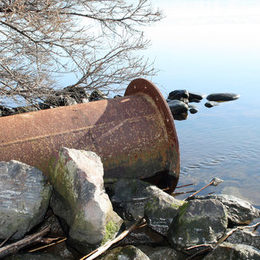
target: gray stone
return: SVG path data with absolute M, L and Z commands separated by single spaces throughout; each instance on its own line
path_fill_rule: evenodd
M 188 109 L 188 105 L 183 102 L 179 100 L 172 100 L 168 102 L 169 107 L 174 117 L 174 115 L 177 115 L 183 113 L 187 113 Z
M 225 207 L 226 208 L 229 220 L 234 224 L 239 224 L 239 225 L 243 224 L 247 224 L 251 223 L 253 219 L 258 218 L 260 217 L 260 210 L 254 207 L 248 202 L 242 199 L 236 197 L 232 195 L 216 194 L 218 195 L 211 195 L 200 198 L 201 199 L 215 199 L 220 201 Z
M 244 244 L 252 246 L 260 250 L 260 235 L 254 233 L 249 230 L 243 229 L 245 230 L 239 230 L 239 229 L 233 233 L 232 234 L 232 235 L 228 237 L 226 241 L 235 244 Z
M 260 260 L 260 250 L 257 249 L 251 246 L 240 244 L 233 244 L 225 242 L 221 244 L 214 250 L 205 257 L 202 259 L 207 260 Z
M 170 92 L 168 96 L 168 99 L 175 100 L 179 100 L 183 101 L 183 99 L 188 99 L 189 97 L 189 92 L 186 90 L 175 90 L 171 92 Z
M 207 96 L 207 100 L 212 101 L 220 101 L 218 102 L 225 101 L 230 101 L 238 99 L 240 96 L 240 95 L 232 93 L 213 93 L 215 94 L 211 94 Z
M 180 252 L 175 250 L 175 249 L 168 247 L 156 247 L 142 246 L 138 246 L 138 248 L 142 251 L 148 256 L 150 260 L 172 260 L 174 259 L 179 260 L 183 260 L 187 259 L 187 256 Z
M 0 239 L 4 239 L 13 234 L 12 239 L 21 239 L 25 234 L 42 221 L 48 207 L 51 194 L 51 186 L 47 184 L 46 179 L 42 173 L 42 172 L 35 168 L 20 162 L 14 160 L 9 162 L 0 162 L 0 235 Z
M 173 220 L 177 215 L 180 207 L 187 203 L 183 201 L 178 200 L 166 193 L 154 186 L 151 186 L 146 188 L 149 194 L 149 199 L 145 205 L 145 209 L 144 213 L 150 227 L 159 233 L 163 235 L 167 236 L 168 230 Z
M 85 253 L 93 246 L 99 245 L 114 237 L 121 225 L 122 220 L 113 210 L 112 205 L 107 194 L 105 193 L 103 179 L 103 166 L 100 158 L 95 153 L 87 151 L 63 148 L 60 151 L 58 159 L 50 174 L 50 179 L 53 184 L 55 190 L 55 194 L 51 201 L 51 206 L 55 214 L 65 221 L 69 227 L 69 239 L 77 249 Z
M 173 221 L 170 227 L 168 235 L 169 242 L 175 247 L 180 250 L 189 246 L 207 243 L 215 243 L 225 232 L 228 224 L 226 211 L 222 203 L 217 200 L 211 199 L 206 200 L 193 200 L 188 202 L 188 204 L 184 204 L 180 210 L 179 216 Z
M 121 247 L 117 247 L 107 252 L 105 256 L 101 257 L 100 260 L 149 260 L 149 257 L 145 254 L 139 249 L 133 246 L 129 245 L 130 246 Z
M 124 213 L 125 214 L 121 215 L 126 217 L 130 220 L 132 219 L 136 220 L 144 216 L 145 216 L 148 221 L 148 225 L 154 230 L 163 235 L 167 235 L 168 230 L 171 223 L 173 219 L 177 216 L 179 207 L 181 207 L 185 202 L 176 199 L 164 192 L 160 189 L 147 183 L 143 182 L 139 180 L 119 180 L 115 185 L 115 194 L 112 199 L 113 203 L 115 203 L 122 208 Z
M 213 101 L 209 101 L 204 104 L 207 108 L 211 108 L 215 106 L 218 106 L 220 104 L 218 103 Z

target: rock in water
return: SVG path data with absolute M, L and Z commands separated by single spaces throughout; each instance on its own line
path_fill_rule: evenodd
M 203 98 L 204 97 L 200 94 L 194 93 L 189 92 L 189 102 L 196 102 L 196 103 L 200 102 Z
M 207 260 L 229 260 L 233 259 L 244 260 L 260 260 L 260 250 L 257 249 L 251 246 L 240 244 L 233 244 L 225 242 L 221 244 L 216 248 L 216 249 L 205 257 L 202 259 Z
M 210 102 L 206 102 L 204 105 L 209 108 L 211 108 L 215 106 L 216 106 L 220 105 L 218 103 L 213 101 L 208 101 Z
M 95 247 L 105 242 L 109 239 L 113 238 L 121 226 L 122 220 L 113 210 L 112 205 L 107 194 L 105 193 L 103 179 L 103 166 L 100 157 L 93 152 L 66 148 L 62 148 L 55 166 L 50 173 L 50 179 L 55 190 L 55 194 L 51 201 L 51 205 L 55 214 L 65 221 L 69 227 L 69 238 L 75 247 L 83 253 L 90 251 L 91 247 Z
M 182 113 L 187 113 L 188 111 L 188 105 L 181 101 L 177 100 L 172 100 L 168 102 L 168 104 L 173 115 L 173 116 L 178 115 Z
M 170 92 L 168 96 L 168 99 L 175 100 L 179 100 L 183 101 L 189 98 L 189 92 L 186 90 L 175 90 L 171 92 Z
M 230 101 L 238 99 L 240 96 L 240 95 L 232 93 L 213 93 L 215 94 L 211 94 L 207 96 L 207 100 L 212 101 L 219 101 L 217 102 L 226 101 Z
M 178 249 L 186 248 L 190 246 L 207 243 L 215 243 L 225 233 L 227 226 L 228 222 L 227 215 L 226 211 L 222 203 L 217 200 L 211 199 L 206 200 L 197 200 L 189 201 L 188 204 L 184 204 L 180 210 L 179 216 L 173 220 L 172 224 L 169 229 L 168 238 L 171 244 Z
M 0 230 L 0 239 L 5 239 L 13 234 L 12 239 L 21 239 L 25 234 L 42 221 L 49 204 L 51 193 L 51 186 L 47 182 L 42 172 L 35 168 L 20 162 L 14 160 L 9 162 L 0 162 L 0 217 L 1 221 Z

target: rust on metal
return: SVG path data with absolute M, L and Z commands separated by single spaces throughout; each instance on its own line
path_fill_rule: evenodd
M 172 116 L 167 104 L 157 88 L 149 81 L 142 79 L 136 79 L 129 84 L 124 97 L 114 99 L 104 100 L 70 106 L 32 112 L 10 116 L 0 118 L 0 161 L 18 160 L 39 168 L 48 175 L 48 170 L 51 164 L 60 148 L 64 147 L 94 151 L 102 158 L 106 179 L 131 178 L 147 179 L 157 184 L 164 182 L 163 186 L 173 191 L 178 181 L 180 164 L 178 140 Z

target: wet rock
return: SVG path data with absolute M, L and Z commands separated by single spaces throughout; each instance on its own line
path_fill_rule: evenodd
M 257 249 L 251 246 L 240 244 L 233 244 L 225 242 L 221 244 L 218 247 L 205 257 L 202 259 L 207 260 L 228 260 L 232 259 L 237 260 L 235 259 L 244 260 L 259 260 L 260 258 L 260 250 Z
M 170 227 L 168 235 L 169 242 L 175 247 L 180 250 L 189 246 L 207 243 L 213 243 L 217 241 L 225 232 L 228 224 L 226 211 L 222 203 L 217 200 L 211 199 L 205 200 L 197 200 L 189 201 L 188 203 L 181 207 L 179 215 L 176 219 L 174 219 Z
M 106 99 L 108 98 L 104 93 L 99 90 L 96 90 L 92 91 L 91 95 L 90 93 L 89 101 L 96 101 Z
M 68 226 L 69 243 L 83 253 L 89 252 L 92 248 L 104 243 L 108 240 L 113 238 L 120 228 L 122 221 L 120 217 L 113 211 L 112 205 L 104 189 L 103 176 L 103 166 L 100 158 L 95 153 L 87 151 L 64 148 L 60 150 L 59 156 L 49 176 L 50 180 L 53 184 L 55 191 L 51 201 L 51 206 L 55 214 L 61 218 Z
M 244 200 L 231 195 L 217 194 L 219 195 L 211 195 L 200 198 L 201 199 L 215 199 L 220 201 L 225 207 L 227 212 L 228 218 L 233 224 L 240 224 L 238 225 L 245 224 L 250 224 L 253 219 L 258 218 L 260 217 L 260 210 L 254 207 L 248 202 Z
M 178 208 L 184 204 L 184 202 L 176 199 L 171 196 L 155 186 L 149 184 L 139 180 L 119 180 L 115 185 L 115 194 L 112 198 L 112 202 L 115 203 L 116 208 L 121 208 L 121 216 L 126 218 L 130 220 L 137 220 L 140 218 L 145 216 L 148 222 L 149 227 L 156 231 L 160 234 L 167 235 L 168 229 L 174 217 L 178 214 Z
M 232 235 L 228 237 L 226 241 L 235 244 L 244 244 L 252 246 L 260 250 L 260 235 L 254 233 L 249 230 L 243 229 L 245 230 L 239 230 L 239 229 L 233 233 L 232 234 Z
M 192 105 L 188 105 L 189 109 L 189 112 L 192 114 L 194 114 L 198 112 L 198 110 L 196 106 Z
M 179 115 L 183 113 L 187 113 L 188 111 L 188 105 L 181 101 L 177 100 L 172 100 L 168 102 L 169 107 L 174 117 L 177 115 Z
M 0 239 L 5 239 L 13 234 L 12 239 L 21 239 L 25 234 L 42 221 L 48 206 L 51 193 L 51 186 L 47 182 L 41 171 L 35 168 L 20 162 L 14 160 L 9 162 L 0 162 L 0 223 L 1 221 L 0 230 Z
M 212 101 L 219 101 L 217 102 L 226 101 L 230 101 L 238 99 L 240 96 L 240 95 L 232 93 L 213 93 L 215 94 L 211 94 L 207 96 L 207 100 Z
M 211 108 L 215 106 L 216 106 L 220 105 L 216 102 L 210 101 L 208 102 L 207 102 L 204 104 L 206 107 Z
M 145 254 L 139 249 L 133 246 L 129 245 L 130 246 L 121 247 L 117 247 L 107 252 L 106 255 L 100 258 L 100 260 L 141 260 L 149 260 L 149 257 Z
M 150 227 L 159 233 L 166 236 L 168 232 L 169 227 L 174 219 L 177 215 L 180 207 L 187 203 L 183 201 L 178 200 L 154 186 L 151 186 L 145 189 L 149 192 L 149 199 L 145 205 L 144 213 Z
M 156 247 L 142 246 L 138 246 L 138 248 L 142 251 L 148 256 L 150 260 L 172 260 L 174 259 L 179 260 L 183 260 L 187 259 L 187 256 L 182 253 L 177 251 L 172 248 L 168 247 Z
M 189 98 L 189 92 L 186 90 L 175 90 L 171 92 L 170 92 L 168 96 L 168 99 L 173 100 L 178 100 L 182 101 L 190 99 Z
M 194 102 L 199 103 L 203 98 L 203 96 L 202 95 L 197 93 L 193 93 L 189 92 L 189 102 Z

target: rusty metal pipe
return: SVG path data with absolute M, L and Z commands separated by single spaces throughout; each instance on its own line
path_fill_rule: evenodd
M 121 178 L 134 178 L 147 179 L 159 185 L 159 182 L 167 182 L 163 185 L 173 191 L 178 181 L 180 160 L 179 155 L 179 146 L 172 116 L 167 104 L 157 88 L 149 81 L 142 79 L 133 80 L 126 90 L 124 97 L 81 104 L 9 116 L 0 118 L 0 161 L 18 160 L 39 168 L 48 175 L 49 168 L 55 159 L 55 155 L 61 147 L 89 150 L 96 152 L 102 158 L 106 179 Z

